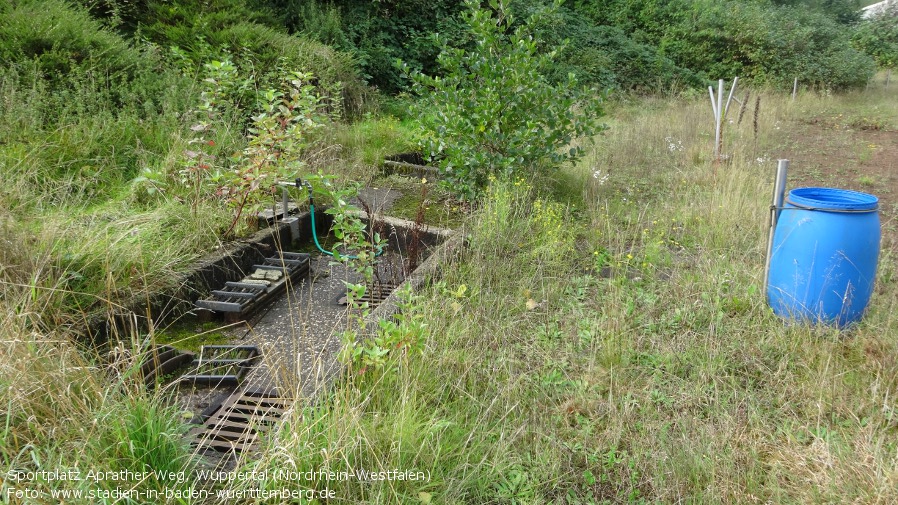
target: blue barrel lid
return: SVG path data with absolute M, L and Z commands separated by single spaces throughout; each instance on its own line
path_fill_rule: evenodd
M 786 200 L 787 203 L 797 207 L 815 210 L 845 211 L 852 212 L 875 211 L 878 207 L 878 197 L 866 193 L 850 190 L 834 188 L 806 187 L 791 190 Z

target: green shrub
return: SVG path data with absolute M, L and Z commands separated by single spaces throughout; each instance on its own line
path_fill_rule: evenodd
M 315 0 L 262 0 L 262 4 L 273 12 L 279 13 L 284 24 L 291 32 L 299 33 L 352 54 L 369 84 L 389 93 L 395 93 L 404 89 L 407 83 L 392 62 L 399 57 L 413 68 L 432 73 L 438 69 L 436 58 L 440 51 L 439 45 L 430 35 L 438 32 L 454 41 L 464 37 L 465 30 L 458 17 L 464 5 L 456 0 L 411 0 L 399 2 L 374 2 L 366 0 L 330 0 L 326 2 Z
M 609 2 L 582 1 L 576 4 L 579 12 L 587 15 L 595 22 L 619 27 L 634 40 L 657 48 L 658 55 L 668 58 L 680 67 L 687 68 L 707 79 L 738 76 L 763 84 L 785 87 L 797 76 L 800 81 L 822 88 L 839 89 L 863 85 L 873 70 L 871 59 L 850 46 L 851 29 L 841 22 L 848 19 L 836 7 L 828 8 L 826 2 L 817 2 L 812 6 L 778 6 L 765 1 L 748 2 L 705 0 L 613 0 Z
M 693 72 L 678 66 L 654 47 L 640 42 L 630 37 L 618 26 L 598 25 L 581 15 L 564 7 L 559 7 L 553 16 L 545 16 L 541 24 L 535 28 L 535 36 L 543 50 L 548 51 L 555 47 L 565 46 L 547 72 L 547 76 L 554 81 L 561 81 L 570 73 L 576 74 L 579 81 L 605 89 L 627 91 L 656 91 L 669 90 L 682 86 L 700 86 L 704 83 Z M 524 14 L 536 12 L 544 2 L 537 0 L 517 4 L 520 11 Z
M 464 16 L 476 44 L 469 50 L 451 48 L 445 41 L 438 61 L 446 77 L 431 77 L 419 72 L 412 75 L 415 90 L 422 98 L 414 107 L 420 117 L 425 132 L 421 144 L 426 154 L 435 159 L 445 173 L 444 180 L 451 190 L 464 199 L 475 199 L 491 177 L 509 177 L 557 167 L 566 160 L 575 160 L 583 153 L 579 146 L 569 147 L 576 138 L 591 136 L 604 128 L 596 122 L 602 114 L 600 97 L 581 88 L 573 74 L 558 84 L 550 83 L 543 75 L 553 60 L 554 51 L 540 55 L 530 29 L 539 21 L 536 15 L 507 34 L 513 20 L 506 2 L 492 2 L 498 17 L 474 0 L 466 2 L 469 10 Z
M 307 37 L 289 35 L 277 26 L 278 22 L 267 15 L 268 11 L 251 8 L 242 0 L 210 2 L 193 1 L 174 3 L 151 1 L 139 21 L 139 34 L 162 47 L 174 48 L 174 55 L 190 73 L 200 72 L 203 64 L 215 59 L 229 58 L 235 63 L 242 75 L 252 76 L 256 89 L 266 89 L 278 86 L 282 75 L 293 70 L 313 73 L 322 92 L 331 92 L 343 97 L 343 110 L 351 115 L 360 113 L 365 106 L 367 90 L 356 68 L 356 62 L 352 56 Z
M 107 30 L 83 9 L 74 7 L 61 0 L 20 0 L 9 5 L 3 13 L 3 21 L 0 25 L 0 59 L 8 64 L 33 61 L 46 79 L 58 84 L 65 82 L 68 76 L 75 71 L 92 74 L 98 78 L 108 78 L 114 80 L 122 76 L 130 76 L 142 65 L 140 52 L 118 35 Z
M 883 13 L 860 24 L 852 39 L 855 46 L 873 58 L 881 68 L 894 68 L 898 63 L 898 4 L 893 4 Z

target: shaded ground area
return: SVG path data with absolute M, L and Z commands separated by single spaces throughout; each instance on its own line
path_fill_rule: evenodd
M 246 391 L 287 391 L 300 397 L 312 397 L 320 387 L 329 384 L 339 368 L 338 357 L 341 347 L 341 334 L 356 316 L 350 313 L 344 301 L 347 290 L 346 283 L 360 283 L 362 277 L 307 244 L 305 246 L 312 255 L 309 274 L 288 285 L 286 291 L 249 317 L 248 321 L 215 331 L 217 341 L 205 343 L 224 343 L 234 345 L 255 345 L 260 349 L 261 358 L 242 381 L 238 389 Z M 388 249 L 375 265 L 375 289 L 389 289 L 381 286 L 396 286 L 404 280 L 406 258 L 398 252 Z M 182 407 L 197 414 L 233 388 L 183 387 L 178 397 Z M 403 194 L 391 188 L 363 188 L 359 195 L 366 207 L 381 215 L 390 210 L 393 204 Z M 331 248 L 332 237 L 320 237 L 324 248 Z M 199 332 L 202 328 L 195 322 L 186 324 Z M 196 343 L 197 351 L 202 342 L 199 338 Z
M 875 195 L 880 198 L 880 215 L 882 224 L 883 246 L 894 248 L 898 242 L 898 224 L 894 221 L 898 213 L 898 132 L 876 119 L 860 117 L 851 117 L 837 113 L 800 120 L 789 126 L 789 132 L 784 145 L 776 152 L 774 157 L 790 159 L 789 189 L 808 186 L 819 186 L 851 189 Z

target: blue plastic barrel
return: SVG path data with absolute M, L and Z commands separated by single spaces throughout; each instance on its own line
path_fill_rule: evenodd
M 878 212 L 878 198 L 870 194 L 840 189 L 811 187 L 791 190 L 779 215 L 775 229 L 768 281 L 767 300 L 777 315 L 787 318 L 844 327 L 860 320 L 872 296 L 880 246 L 880 222 Z

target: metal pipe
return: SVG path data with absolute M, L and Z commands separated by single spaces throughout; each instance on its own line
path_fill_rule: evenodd
M 724 107 L 723 119 L 725 120 L 727 115 L 730 104 L 734 97 L 734 92 L 736 89 L 739 78 L 738 76 L 734 78 L 728 97 L 725 108 Z
M 283 211 L 282 219 L 286 219 L 288 216 L 288 210 L 289 192 L 287 188 L 283 186 L 282 191 L 282 213 Z
M 779 159 L 775 179 L 772 203 L 770 210 L 767 249 L 764 272 L 763 285 L 763 293 L 766 298 L 769 278 L 769 273 L 773 250 L 773 243 L 775 230 L 778 219 L 784 200 L 789 160 L 785 159 Z
M 775 226 L 779 216 L 780 210 L 783 207 L 789 162 L 789 159 L 779 159 L 778 162 L 775 183 L 774 187 L 773 204 L 775 208 L 775 213 L 773 217 L 773 225 Z
M 724 133 L 720 130 L 723 128 L 723 79 L 717 80 L 717 131 L 715 132 L 714 145 L 714 159 L 720 162 L 720 136 Z

